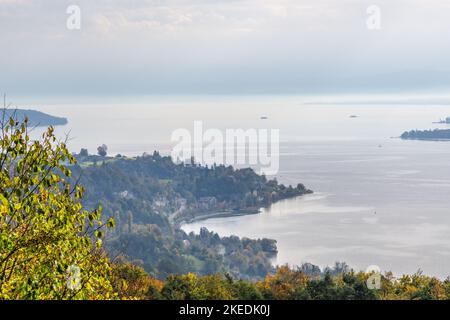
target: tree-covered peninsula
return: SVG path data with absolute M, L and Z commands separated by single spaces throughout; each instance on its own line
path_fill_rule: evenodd
M 146 271 L 159 278 L 163 278 L 170 274 L 192 272 L 207 274 L 224 271 L 241 278 L 261 278 L 273 269 L 271 261 L 277 254 L 276 240 L 266 239 L 255 240 L 235 237 L 220 237 L 216 234 L 205 229 L 201 230 L 200 234 L 187 234 L 179 227 L 185 222 L 217 216 L 258 213 L 261 208 L 283 199 L 304 195 L 312 192 L 300 183 L 294 187 L 284 185 L 257 174 L 251 169 L 236 169 L 230 166 L 216 165 L 209 167 L 197 165 L 193 162 L 188 164 L 175 164 L 170 157 L 161 156 L 158 152 L 134 158 L 97 156 L 90 155 L 84 150 L 77 155 L 78 165 L 72 166 L 73 178 L 87 189 L 83 203 L 89 208 L 94 208 L 100 205 L 115 218 L 117 228 L 113 231 L 109 231 L 106 240 L 108 251 L 115 256 L 122 256 L 143 266 Z

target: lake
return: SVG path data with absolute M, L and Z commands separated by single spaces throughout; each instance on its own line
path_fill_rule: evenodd
M 269 237 L 277 240 L 279 252 L 276 263 L 297 265 L 307 261 L 321 266 L 332 265 L 336 261 L 344 261 L 354 268 L 364 270 L 370 265 L 376 265 L 395 274 L 412 273 L 420 269 L 425 273 L 443 278 L 450 274 L 450 142 L 404 141 L 397 138 L 404 130 L 416 129 L 447 128 L 446 124 L 431 124 L 450 115 L 450 105 L 428 105 L 316 104 L 297 97 L 184 97 L 172 98 L 158 97 L 116 100 L 68 101 L 61 99 L 44 99 L 25 105 L 54 115 L 68 117 L 69 124 L 56 130 L 61 137 L 69 133 L 69 146 L 73 152 L 85 147 L 94 154 L 97 145 L 106 144 L 110 154 L 136 155 L 157 150 L 167 155 L 171 148 L 170 135 L 177 127 L 192 130 L 194 121 L 201 120 L 206 128 L 272 128 L 280 130 L 280 169 L 276 179 L 285 184 L 303 183 L 316 192 L 311 195 L 279 202 L 255 215 L 211 219 L 183 226 L 185 231 L 198 231 L 202 226 L 224 235 L 232 234 L 254 238 Z M 40 133 L 41 129 L 36 129 L 34 134 Z

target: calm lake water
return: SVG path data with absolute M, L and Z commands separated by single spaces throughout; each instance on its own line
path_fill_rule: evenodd
M 281 149 L 280 170 L 277 177 L 280 182 L 291 184 L 301 182 L 316 192 L 312 195 L 280 202 L 256 215 L 212 219 L 184 226 L 185 231 L 197 231 L 203 226 L 222 235 L 232 234 L 254 238 L 266 237 L 278 240 L 279 253 L 276 263 L 281 264 L 288 263 L 293 265 L 309 262 L 322 266 L 331 265 L 336 261 L 344 261 L 356 269 L 365 269 L 370 265 L 377 265 L 383 270 L 392 270 L 395 274 L 412 273 L 421 269 L 427 274 L 443 277 L 450 275 L 450 142 L 403 141 L 399 139 L 391 139 L 406 130 L 445 127 L 431 122 L 450 115 L 450 106 L 438 105 L 321 105 L 307 104 L 299 98 L 215 98 L 200 99 L 182 98 L 174 99 L 158 98 L 130 101 L 100 101 L 67 103 L 43 99 L 27 106 L 70 119 L 68 126 L 56 128 L 59 136 L 70 132 L 69 146 L 74 152 L 85 146 L 93 153 L 97 146 L 104 143 L 108 145 L 110 154 L 135 155 L 160 150 L 167 155 L 171 147 L 170 136 L 173 129 L 182 128 L 193 130 L 194 120 L 202 120 L 206 128 L 269 128 L 280 129 Z M 260 120 L 261 116 L 266 116 L 268 120 Z

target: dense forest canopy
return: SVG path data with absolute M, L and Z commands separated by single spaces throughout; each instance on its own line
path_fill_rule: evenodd
M 269 239 L 240 239 L 234 236 L 221 238 L 216 234 L 205 229 L 198 234 L 187 234 L 179 228 L 183 222 L 216 214 L 228 215 L 252 213 L 257 213 L 260 208 L 282 199 L 303 195 L 312 192 L 299 183 L 296 187 L 282 185 L 275 180 L 269 180 L 257 174 L 251 169 L 235 169 L 230 166 L 217 165 L 206 167 L 194 164 L 175 164 L 170 157 L 161 156 L 158 152 L 134 158 L 95 156 L 84 150 L 77 155 L 78 165 L 72 166 L 73 178 L 86 188 L 84 203 L 89 209 L 102 205 L 105 211 L 112 213 L 117 224 L 117 228 L 106 235 L 106 247 L 113 256 L 123 255 L 128 259 L 144 267 L 146 271 L 159 278 L 163 278 L 172 273 L 194 272 L 205 275 L 217 272 L 228 272 L 236 277 L 251 279 L 264 277 L 267 273 L 274 270 L 271 261 L 277 255 L 276 241 Z
M 422 131 L 418 130 L 413 130 L 408 132 L 404 132 L 401 136 L 402 139 L 409 140 L 450 140 L 450 129 L 437 129 L 433 130 L 426 130 Z

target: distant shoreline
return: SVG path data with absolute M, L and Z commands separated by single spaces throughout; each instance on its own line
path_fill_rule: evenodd
M 434 141 L 450 141 L 450 129 L 437 129 L 433 130 L 422 130 L 424 131 L 416 130 L 408 131 L 403 133 L 400 138 L 404 140 L 411 140 Z

